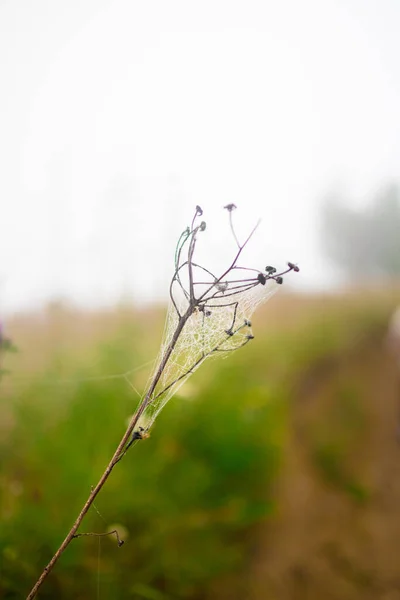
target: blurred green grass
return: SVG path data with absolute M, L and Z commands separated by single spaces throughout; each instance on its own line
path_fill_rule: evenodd
M 43 587 L 39 598 L 98 598 L 129 598 L 163 600 L 174 598 L 206 598 L 217 579 L 245 573 L 254 557 L 254 533 L 262 523 L 274 522 L 281 510 L 278 484 L 284 470 L 296 396 L 308 396 L 307 377 L 313 382 L 328 360 L 340 360 L 372 337 L 382 337 L 397 294 L 378 292 L 367 296 L 363 293 L 321 298 L 286 296 L 275 298 L 254 320 L 256 340 L 227 360 L 207 362 L 159 415 L 150 439 L 137 444 L 116 468 L 80 530 L 100 532 L 119 525 L 127 543 L 119 549 L 112 537 L 75 539 Z M 14 599 L 24 597 L 68 530 L 112 454 L 138 401 L 125 379 L 87 379 L 122 373 L 156 356 L 164 312 L 160 310 L 139 313 L 123 307 L 106 315 L 86 315 L 53 306 L 44 321 L 26 317 L 13 325 L 11 334 L 20 351 L 6 365 L 13 373 L 1 383 L 1 410 L 5 420 L 0 428 L 0 557 L 0 598 Z M 331 390 L 333 401 L 326 403 L 306 423 L 308 453 L 317 477 L 357 501 L 368 502 L 370 490 L 350 458 L 369 429 L 357 380 L 351 379 Z M 134 386 L 143 389 L 149 369 L 129 375 Z M 30 376 L 21 383 L 17 378 L 24 370 Z

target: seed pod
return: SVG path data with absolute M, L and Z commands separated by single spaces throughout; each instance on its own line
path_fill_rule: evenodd
M 299 272 L 300 269 L 299 268 L 297 265 L 291 262 L 288 262 L 287 264 L 289 268 L 295 272 Z

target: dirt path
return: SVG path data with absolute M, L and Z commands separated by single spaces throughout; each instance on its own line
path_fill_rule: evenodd
M 291 435 L 287 450 L 286 463 L 277 492 L 279 513 L 275 520 L 261 528 L 255 559 L 245 590 L 241 596 L 253 600 L 378 600 L 400 600 L 400 440 L 399 433 L 400 379 L 395 362 L 380 339 L 373 338 L 359 345 L 346 355 L 315 368 L 293 394 Z

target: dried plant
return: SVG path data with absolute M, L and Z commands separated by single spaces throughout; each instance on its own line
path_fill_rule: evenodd
M 223 207 L 228 211 L 230 227 L 237 249 L 232 261 L 222 274 L 217 275 L 195 261 L 195 254 L 198 237 L 206 228 L 206 223 L 199 219 L 204 212 L 197 206 L 191 225 L 180 236 L 175 253 L 175 268 L 170 287 L 170 305 L 167 317 L 166 328 L 155 370 L 150 378 L 146 391 L 115 452 L 97 485 L 93 487 L 87 500 L 66 537 L 40 576 L 27 598 L 32 599 L 72 539 L 86 535 L 116 535 L 119 546 L 124 544 L 115 531 L 106 534 L 86 533 L 77 533 L 80 524 L 116 465 L 125 455 L 131 446 L 149 435 L 149 431 L 160 411 L 177 390 L 200 365 L 207 358 L 231 352 L 245 345 L 254 339 L 251 327 L 251 317 L 256 307 L 270 297 L 277 285 L 282 284 L 284 275 L 291 271 L 300 271 L 296 264 L 289 263 L 284 271 L 278 273 L 274 267 L 268 265 L 263 271 L 239 265 L 242 253 L 256 230 L 258 223 L 242 244 L 239 240 L 233 224 L 234 204 Z

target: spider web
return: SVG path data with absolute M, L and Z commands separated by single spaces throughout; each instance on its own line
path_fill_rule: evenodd
M 204 301 L 188 318 L 179 336 L 147 407 L 141 416 L 138 425 L 148 431 L 161 411 L 169 400 L 206 359 L 227 354 L 247 344 L 253 337 L 250 318 L 258 306 L 266 301 L 274 294 L 278 287 L 272 279 L 264 285 L 244 285 L 235 278 L 237 271 L 232 269 L 230 276 L 221 283 L 210 271 L 196 265 L 193 269 L 194 288 L 197 299 L 205 294 Z M 190 299 L 187 290 L 189 285 L 187 272 L 180 275 L 178 269 L 178 276 L 174 278 L 171 287 L 171 299 L 167 314 L 162 342 L 154 370 L 149 379 L 149 384 L 155 375 L 162 360 L 169 348 L 181 316 L 188 310 Z
M 175 269 L 170 287 L 170 301 L 160 350 L 142 396 L 130 380 L 133 373 L 142 369 L 143 365 L 126 372 L 112 375 L 87 377 L 69 380 L 59 380 L 53 383 L 77 383 L 81 381 L 115 379 L 124 379 L 139 396 L 138 408 L 131 421 L 133 435 L 125 450 L 149 430 L 160 412 L 169 400 L 207 358 L 225 355 L 245 345 L 253 339 L 251 317 L 258 306 L 270 298 L 282 282 L 282 275 L 292 270 L 298 271 L 298 267 L 288 262 L 288 269 L 277 275 L 274 267 L 266 267 L 265 271 L 239 266 L 238 259 L 259 224 L 253 228 L 243 245 L 239 242 L 232 224 L 232 211 L 235 205 L 228 205 L 231 231 L 237 246 L 237 251 L 232 263 L 219 277 L 193 261 L 197 235 L 206 229 L 204 221 L 195 227 L 196 218 L 203 213 L 198 206 L 191 226 L 180 235 L 175 254 Z

